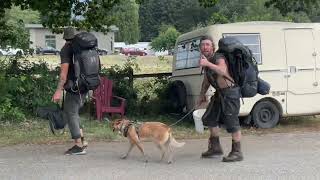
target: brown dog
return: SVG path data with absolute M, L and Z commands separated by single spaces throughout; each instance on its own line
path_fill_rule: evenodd
M 157 122 L 145 122 L 139 125 L 139 126 L 135 124 L 131 121 L 126 119 L 117 119 L 112 124 L 113 131 L 117 131 L 129 139 L 130 144 L 129 149 L 126 154 L 121 157 L 123 159 L 127 158 L 130 152 L 135 145 L 138 147 L 142 154 L 145 162 L 148 161 L 144 151 L 143 145 L 142 145 L 141 141 L 147 138 L 151 138 L 153 141 L 161 151 L 161 160 L 163 159 L 165 154 L 168 153 L 168 164 L 172 163 L 173 153 L 173 147 L 181 147 L 186 143 L 178 143 L 173 137 L 171 133 L 171 128 L 163 123 Z

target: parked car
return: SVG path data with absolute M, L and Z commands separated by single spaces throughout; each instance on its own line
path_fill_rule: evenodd
M 9 47 L 9 48 L 4 49 L 0 49 L 0 56 L 4 56 L 17 55 L 19 53 L 23 54 L 23 50 L 18 48 L 17 49 Z
M 137 48 L 122 48 L 120 52 L 125 55 L 128 56 L 132 56 L 130 55 L 137 56 L 144 56 L 148 54 L 143 50 L 141 50 Z
M 104 56 L 102 55 L 107 55 L 108 54 L 108 50 L 104 49 L 97 48 L 97 50 L 99 54 L 99 55 Z
M 41 47 L 36 49 L 36 54 L 42 54 L 40 55 L 48 54 L 52 54 L 56 55 L 60 54 L 60 51 L 52 47 L 48 46 L 48 47 L 41 48 Z

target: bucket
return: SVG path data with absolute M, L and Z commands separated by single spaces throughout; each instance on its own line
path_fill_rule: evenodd
M 202 133 L 204 132 L 204 128 L 203 124 L 202 119 L 201 119 L 206 110 L 207 109 L 198 109 L 193 112 L 193 117 L 195 125 L 195 128 L 198 133 Z

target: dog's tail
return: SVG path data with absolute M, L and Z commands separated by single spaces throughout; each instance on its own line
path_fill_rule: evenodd
M 168 139 L 169 143 L 169 146 L 176 147 L 178 148 L 184 146 L 185 144 L 185 142 L 177 142 L 174 138 L 170 132 L 169 137 L 169 141 Z

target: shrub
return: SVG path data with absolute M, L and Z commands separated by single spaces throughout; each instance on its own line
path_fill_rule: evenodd
M 28 61 L 23 57 L 11 57 L 2 61 L 4 65 L 0 67 L 2 72 L 0 80 L 0 84 L 1 88 L 2 96 L 0 100 L 1 103 L 0 108 L 0 121 L 9 120 L 20 121 L 24 119 L 28 115 L 32 115 L 36 108 L 40 106 L 51 104 L 51 96 L 54 92 L 56 84 L 56 80 L 58 75 L 58 69 L 52 70 L 48 69 L 48 64 L 42 61 L 38 63 L 32 63 Z

